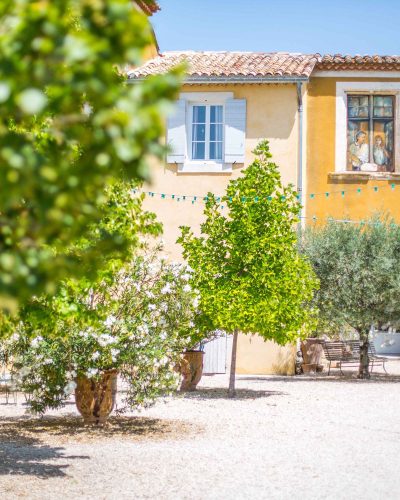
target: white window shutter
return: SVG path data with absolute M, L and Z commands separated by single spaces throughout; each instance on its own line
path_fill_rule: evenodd
M 167 144 L 169 148 L 169 152 L 167 154 L 167 163 L 184 163 L 185 159 L 186 145 L 186 101 L 181 99 L 175 103 L 175 112 L 167 119 Z
M 246 122 L 246 99 L 228 99 L 225 104 L 225 152 L 224 163 L 244 163 L 245 159 L 245 144 Z

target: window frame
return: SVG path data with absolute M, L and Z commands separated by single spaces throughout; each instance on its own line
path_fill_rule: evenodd
M 177 174 L 231 174 L 233 170 L 233 164 L 229 162 L 225 162 L 225 146 L 226 142 L 225 131 L 225 104 L 227 100 L 234 98 L 234 93 L 230 91 L 228 92 L 220 91 L 204 92 L 195 91 L 191 92 L 181 92 L 179 98 L 185 101 L 186 105 L 185 122 L 185 139 L 186 143 L 185 154 L 185 161 L 182 163 L 178 163 L 177 170 Z M 223 132 L 224 136 L 223 153 L 222 161 L 207 160 L 191 160 L 191 134 L 192 136 L 191 124 L 192 120 L 190 110 L 190 105 L 203 105 L 208 104 L 223 105 L 223 117 L 224 121 Z
M 224 164 L 225 146 L 225 107 L 224 103 L 213 102 L 209 103 L 205 102 L 189 102 L 187 117 L 188 143 L 187 148 L 189 161 L 194 164 L 197 163 L 202 164 L 206 163 L 213 164 Z M 193 108 L 196 106 L 206 106 L 205 131 L 205 159 L 193 159 Z M 211 119 L 211 106 L 222 106 L 222 141 L 210 141 Z M 222 154 L 220 159 L 210 159 L 210 146 L 211 142 L 222 142 Z M 204 141 L 196 141 L 200 143 Z
M 374 164 L 374 148 L 375 122 L 383 121 L 386 122 L 393 122 L 393 148 L 391 160 L 392 160 L 392 168 L 395 167 L 394 162 L 396 151 L 395 137 L 396 135 L 396 98 L 395 94 L 371 92 L 362 92 L 352 93 L 350 92 L 346 94 L 346 130 L 348 134 L 349 122 L 368 122 L 368 151 L 369 159 L 368 163 Z M 349 98 L 366 97 L 368 98 L 368 117 L 351 117 L 349 114 Z M 390 97 L 392 100 L 392 115 L 389 117 L 383 116 L 379 117 L 374 114 L 375 106 L 374 101 L 376 97 Z M 355 169 L 349 168 L 348 162 L 346 171 L 356 171 Z M 393 170 L 389 170 L 382 172 L 390 174 Z M 347 155 L 350 145 L 347 144 Z M 374 172 L 373 170 L 364 172 Z
M 351 176 L 355 174 L 383 179 L 400 173 L 400 134 L 398 133 L 400 122 L 400 82 L 392 82 L 374 81 L 366 82 L 342 81 L 336 83 L 336 118 L 335 141 L 335 172 L 338 174 L 345 174 Z M 348 170 L 347 163 L 347 153 L 348 149 L 347 134 L 347 95 L 357 95 L 355 94 L 377 96 L 394 96 L 394 143 L 393 168 L 395 169 L 391 172 L 383 172 L 365 171 L 357 172 Z

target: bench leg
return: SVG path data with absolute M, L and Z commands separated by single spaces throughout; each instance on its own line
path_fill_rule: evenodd
M 331 361 L 329 361 L 328 376 L 330 375 L 331 363 Z
M 341 375 L 345 375 L 344 374 L 342 370 L 342 364 L 340 360 L 339 365 L 339 367 Z
M 371 370 L 370 372 L 372 375 L 374 366 L 374 361 L 372 361 Z
M 385 374 L 388 374 L 386 369 L 385 366 L 385 361 L 383 361 L 382 364 L 383 368 L 385 372 Z

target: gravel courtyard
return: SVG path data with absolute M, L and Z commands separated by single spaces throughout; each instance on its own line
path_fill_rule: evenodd
M 380 373 L 371 381 L 321 376 L 279 377 L 239 376 L 237 380 L 238 396 L 233 401 L 226 398 L 226 376 L 203 377 L 198 392 L 166 399 L 132 419 L 127 416 L 112 419 L 107 429 L 90 431 L 81 427 L 73 404 L 68 404 L 63 411 L 49 413 L 42 419 L 27 417 L 21 394 L 16 405 L 4 405 L 4 395 L 0 395 L 0 498 L 59 499 L 269 499 L 273 498 L 396 499 L 400 498 L 400 375 L 400 361 L 389 363 L 390 378 Z

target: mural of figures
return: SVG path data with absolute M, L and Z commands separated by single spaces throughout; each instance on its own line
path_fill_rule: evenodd
M 361 95 L 348 95 L 347 108 L 348 114 L 347 125 L 348 155 L 348 169 L 355 171 L 369 171 L 388 172 L 393 171 L 394 145 L 394 96 Z

